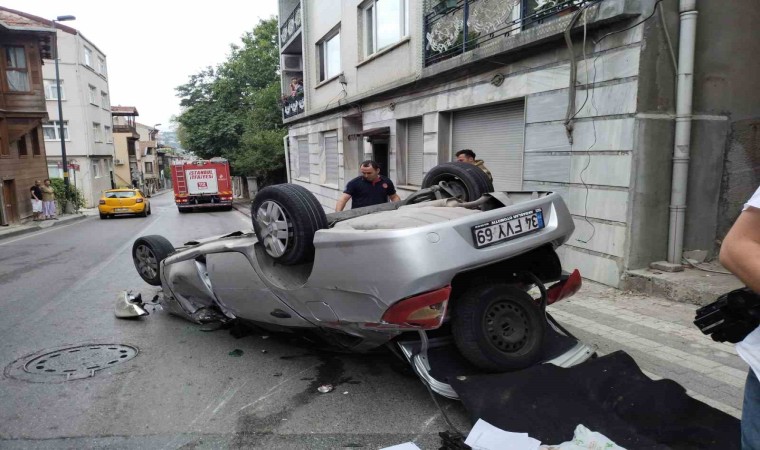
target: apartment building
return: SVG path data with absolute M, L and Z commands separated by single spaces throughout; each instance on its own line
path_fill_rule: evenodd
M 753 32 L 758 15 L 753 2 L 658 2 L 654 0 L 539 1 L 532 0 L 301 0 L 280 0 L 280 44 L 284 122 L 289 128 L 287 154 L 289 181 L 310 189 L 330 212 L 347 181 L 356 176 L 362 159 L 375 159 L 396 184 L 402 197 L 418 189 L 426 171 L 465 148 L 473 149 L 492 171 L 496 190 L 548 190 L 562 193 L 577 225 L 574 236 L 558 250 L 565 266 L 578 268 L 585 277 L 613 286 L 624 286 L 627 270 L 646 267 L 652 262 L 672 258 L 679 264 L 682 251 L 703 250 L 714 256 L 718 241 L 739 212 L 741 204 L 760 183 L 760 141 L 754 140 L 760 121 L 760 93 L 753 81 L 760 72 L 760 60 L 752 57 L 760 47 L 760 38 Z M 693 94 L 678 93 L 676 79 L 685 87 L 693 82 Z M 303 80 L 302 93 L 290 90 L 292 79 Z

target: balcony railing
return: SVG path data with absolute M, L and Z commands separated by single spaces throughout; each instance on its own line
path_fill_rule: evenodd
M 300 3 L 285 21 L 284 20 L 280 29 L 280 40 L 281 46 L 285 46 L 291 38 L 294 35 L 300 30 L 302 21 L 301 12 L 301 8 Z
M 304 112 L 304 99 L 303 92 L 294 96 L 286 96 L 282 98 L 283 114 L 284 119 L 295 116 Z
M 596 3 L 603 0 L 433 0 L 432 7 L 425 15 L 424 25 L 425 47 L 425 66 L 431 65 L 482 46 L 536 25 L 573 12 L 592 3 Z

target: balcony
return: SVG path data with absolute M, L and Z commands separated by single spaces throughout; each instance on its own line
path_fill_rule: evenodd
M 291 41 L 300 31 L 302 22 L 301 7 L 299 3 L 287 18 L 287 19 L 283 21 L 280 30 L 280 41 L 282 53 L 294 52 L 292 50 L 288 51 Z
M 424 19 L 425 53 L 425 63 L 426 67 L 476 49 L 484 47 L 525 30 L 572 13 L 602 0 L 438 0 L 426 13 Z
M 287 119 L 297 115 L 303 113 L 305 109 L 304 104 L 304 96 L 302 91 L 294 96 L 282 96 L 283 119 Z

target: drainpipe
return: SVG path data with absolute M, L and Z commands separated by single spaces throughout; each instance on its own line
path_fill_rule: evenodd
M 670 218 L 668 252 L 668 262 L 679 266 L 682 260 L 687 193 L 692 112 L 693 75 L 697 19 L 696 0 L 679 0 L 680 18 L 679 54 L 676 111 L 675 142 L 673 154 L 673 166 L 670 211 Z

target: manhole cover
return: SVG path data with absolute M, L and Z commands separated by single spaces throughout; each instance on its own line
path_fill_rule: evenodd
M 5 369 L 6 375 L 14 378 L 36 382 L 47 382 L 66 381 L 94 376 L 95 372 L 112 367 L 135 357 L 138 353 L 137 347 L 119 344 L 89 344 L 87 345 L 72 346 L 51 350 L 47 350 L 33 354 L 15 361 Z

